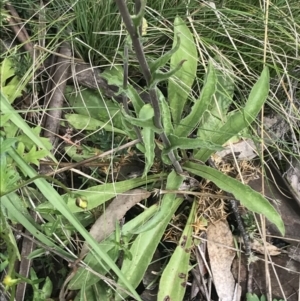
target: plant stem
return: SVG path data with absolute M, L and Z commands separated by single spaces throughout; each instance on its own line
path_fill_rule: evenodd
M 147 61 L 145 55 L 141 41 L 139 37 L 138 29 L 134 25 L 127 7 L 124 0 L 115 0 L 118 7 L 123 20 L 129 34 L 131 38 L 133 47 L 140 66 L 142 72 L 148 86 L 151 103 L 155 113 L 154 116 L 154 125 L 159 129 L 163 129 L 161 121 L 161 115 L 158 98 L 156 93 L 155 88 L 149 88 L 151 85 L 151 74 L 149 66 Z M 172 164 L 175 169 L 177 173 L 181 174 L 183 171 L 180 164 L 176 158 L 172 149 L 168 154 L 169 159 L 171 160 Z M 162 133 L 160 137 L 163 143 L 166 148 L 170 148 L 171 144 L 166 134 Z M 141 9 L 143 9 L 143 5 L 141 5 L 140 1 L 136 1 L 136 7 L 140 6 Z M 138 14 L 138 12 L 135 13 Z

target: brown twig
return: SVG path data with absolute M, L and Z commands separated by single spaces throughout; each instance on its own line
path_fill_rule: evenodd
M 45 131 L 44 136 L 50 139 L 50 141 L 54 149 L 57 143 L 57 138 L 56 134 L 58 133 L 64 99 L 64 92 L 66 85 L 67 81 L 68 71 L 70 67 L 70 60 L 63 57 L 58 57 L 55 72 L 53 76 L 53 82 L 51 88 L 51 93 L 49 97 L 48 104 L 48 108 L 49 112 L 46 118 L 45 125 Z M 70 48 L 66 42 L 63 42 L 60 48 L 60 53 L 67 57 L 71 57 L 71 52 Z
M 35 245 L 32 240 L 30 240 L 26 237 L 24 237 L 22 243 L 22 247 L 21 256 L 22 260 L 20 261 L 19 274 L 23 276 L 21 277 L 28 278 L 29 274 L 29 271 L 31 267 L 32 262 L 31 259 L 26 258 L 34 251 L 36 246 Z M 24 300 L 27 284 L 26 282 L 22 282 L 18 284 L 16 291 L 16 300 L 24 301 L 22 300 Z M 27 229 L 25 232 L 27 236 L 31 236 Z
M 76 167 L 84 165 L 88 163 L 96 160 L 100 158 L 103 158 L 107 156 L 115 153 L 126 148 L 128 148 L 135 145 L 135 144 L 139 143 L 139 140 L 137 139 L 132 141 L 131 141 L 119 147 L 115 148 L 103 153 L 84 160 L 71 164 L 70 165 L 54 171 L 47 174 L 47 176 L 50 176 L 58 174 Z

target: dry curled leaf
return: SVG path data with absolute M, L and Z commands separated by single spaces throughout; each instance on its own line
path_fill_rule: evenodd
M 256 239 L 254 239 L 251 244 L 251 249 L 261 254 L 264 254 L 266 250 L 267 252 L 270 256 L 276 256 L 280 254 L 282 254 L 281 253 L 280 249 L 273 245 L 267 242 L 265 242 L 265 246 L 264 246 L 263 242 L 260 241 Z

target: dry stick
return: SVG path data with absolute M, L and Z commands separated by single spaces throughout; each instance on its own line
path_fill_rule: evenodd
M 151 73 L 145 55 L 141 42 L 139 38 L 139 34 L 136 28 L 133 23 L 128 9 L 124 0 L 116 0 L 116 3 L 119 9 L 121 15 L 123 19 L 124 23 L 131 38 L 132 44 L 142 72 L 149 88 L 149 92 L 151 103 L 155 113 L 154 118 L 154 122 L 155 126 L 159 129 L 163 129 L 161 122 L 161 114 L 159 106 L 159 102 L 155 88 L 151 87 Z M 172 149 L 168 154 L 168 156 L 171 161 L 173 166 L 178 174 L 182 174 L 183 171 Z M 165 147 L 170 149 L 171 144 L 166 134 L 163 131 L 160 136 Z M 145 8 L 141 7 L 141 11 Z
M 231 199 L 230 202 L 234 214 L 238 225 L 238 228 L 241 232 L 243 238 L 245 249 L 245 254 L 248 259 L 248 266 L 247 285 L 247 292 L 251 294 L 252 294 L 253 270 L 253 263 L 250 259 L 251 252 L 250 239 L 249 235 L 245 229 L 245 228 L 238 209 L 238 201 Z
M 56 134 L 58 133 L 60 120 L 62 111 L 60 110 L 63 106 L 64 98 L 64 91 L 66 86 L 67 80 L 68 70 L 70 67 L 70 60 L 62 57 L 57 58 L 57 67 L 55 73 L 53 77 L 52 92 L 49 100 L 49 104 L 48 109 L 50 109 L 48 114 L 46 118 L 45 127 L 45 131 L 44 136 L 49 139 L 54 149 L 57 143 Z M 60 53 L 69 57 L 71 56 L 71 51 L 67 43 L 63 42 L 60 48 Z
M 135 144 L 139 143 L 139 140 L 137 139 L 132 141 L 131 141 L 121 146 L 108 151 L 103 153 L 84 160 L 71 164 L 70 165 L 54 171 L 47 174 L 47 176 L 52 176 L 71 169 L 74 168 L 84 165 L 88 163 L 104 157 L 117 152 L 126 148 L 128 148 L 135 145 Z
M 28 51 L 33 58 L 33 52 L 34 52 L 33 48 L 33 44 L 30 42 L 30 38 L 26 30 L 26 29 L 19 20 L 21 20 L 17 12 L 13 6 L 9 3 L 6 3 L 6 7 L 9 11 L 11 15 L 11 16 L 8 20 L 9 24 L 12 28 L 16 35 L 18 39 L 23 45 L 26 51 Z
M 153 192 L 157 195 L 173 193 L 187 195 L 200 196 L 213 198 L 220 199 L 232 200 L 232 196 L 213 194 L 203 192 L 199 192 L 186 190 L 170 190 L 154 189 Z
M 39 164 L 42 165 L 46 165 L 58 167 L 70 167 L 72 170 L 74 163 L 70 162 L 58 162 L 58 163 L 51 161 L 39 161 Z M 85 167 L 106 167 L 110 165 L 110 162 L 97 162 L 95 163 L 91 163 L 87 166 Z M 81 161 L 80 162 L 81 164 Z
M 6 8 L 10 11 L 11 16 L 8 20 L 9 24 L 13 30 L 17 38 L 23 45 L 26 51 L 33 57 L 33 52 L 34 52 L 32 43 L 30 42 L 30 38 L 26 30 L 25 26 L 21 23 L 19 15 L 15 9 L 10 3 L 6 3 Z M 31 266 L 31 260 L 27 260 L 27 256 L 34 250 L 34 246 L 32 242 L 25 238 L 22 243 L 22 250 L 21 254 L 23 259 L 20 263 L 19 274 L 26 278 L 27 278 L 29 274 L 29 270 Z M 27 282 L 23 282 L 18 284 L 16 290 L 16 300 L 24 300 L 24 298 L 27 286 Z M 27 230 L 25 232 L 29 234 Z
M 32 252 L 35 248 L 33 241 L 24 236 L 23 240 L 22 241 L 22 247 L 21 256 L 22 260 L 20 261 L 19 272 L 20 275 L 25 278 L 28 278 L 30 269 L 32 264 L 32 260 L 27 258 Z M 15 299 L 20 301 L 24 300 L 27 284 L 26 282 L 22 282 L 17 285 Z M 25 229 L 25 234 L 30 237 L 30 233 L 26 230 Z

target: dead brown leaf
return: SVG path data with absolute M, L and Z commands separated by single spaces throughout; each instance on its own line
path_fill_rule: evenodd
M 110 235 L 115 229 L 116 222 L 124 217 L 124 216 L 128 210 L 141 201 L 149 197 L 151 193 L 146 190 L 142 189 L 134 189 L 118 195 L 110 204 L 106 209 L 104 213 L 99 217 L 90 230 L 90 235 L 99 243 Z M 81 251 L 80 258 L 84 257 L 88 251 L 88 244 L 84 243 Z
M 235 256 L 235 251 L 230 248 L 234 248 L 233 237 L 228 225 L 227 222 L 221 220 L 213 224 L 210 224 L 207 230 L 207 238 L 208 242 L 207 245 L 210 263 L 211 271 L 212 271 L 214 284 L 220 300 L 225 301 L 232 301 L 234 297 L 235 289 L 236 284 L 231 271 L 231 267 L 233 260 Z M 240 300 L 238 298 L 234 300 Z

